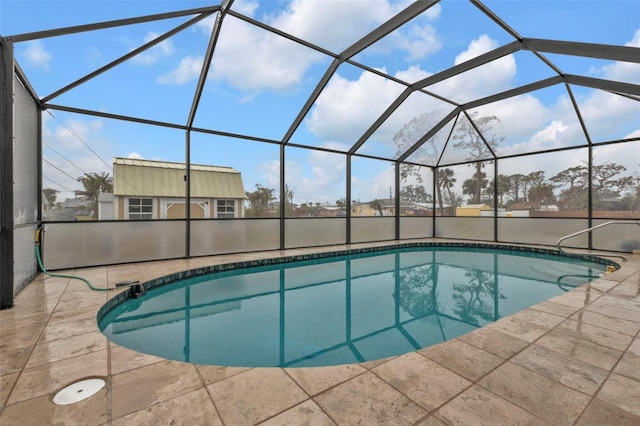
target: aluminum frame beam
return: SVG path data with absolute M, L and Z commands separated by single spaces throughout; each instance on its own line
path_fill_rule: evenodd
M 522 49 L 532 51 L 593 58 L 627 62 L 640 63 L 640 48 L 625 46 L 610 45 L 589 43 L 530 38 L 524 38 L 522 41 Z
M 14 254 L 13 177 L 13 96 L 14 53 L 13 44 L 10 40 L 0 38 L 0 251 L 2 255 L 0 259 L 0 309 L 5 309 L 13 307 L 14 303 L 13 293 L 14 289 Z
M 19 34 L 6 37 L 13 42 L 20 42 L 59 36 L 83 32 L 110 28 L 119 26 L 123 26 L 141 23 L 174 18 L 178 17 L 203 13 L 213 13 L 221 8 L 218 6 L 212 6 L 208 7 L 198 8 L 173 12 L 157 14 L 117 20 L 108 21 L 90 24 L 67 27 L 50 30 Z
M 151 48 L 160 43 L 209 16 L 209 13 L 204 13 L 196 17 L 163 34 L 155 39 L 143 45 L 123 56 L 86 75 L 51 94 L 41 99 L 45 103 L 55 98 L 80 85 L 94 78 L 141 53 Z
M 384 37 L 429 8 L 440 1 L 438 0 L 420 0 L 412 4 L 401 12 L 390 19 L 341 52 L 331 64 L 323 76 L 283 138 L 282 144 L 287 144 L 317 99 L 324 88 L 339 66 L 353 56 L 365 49 L 372 44 Z

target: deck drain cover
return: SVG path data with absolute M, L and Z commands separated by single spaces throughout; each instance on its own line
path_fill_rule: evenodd
M 53 398 L 53 402 L 58 405 L 69 405 L 83 400 L 93 395 L 105 386 L 105 380 L 95 378 L 83 380 L 73 383 L 59 391 Z

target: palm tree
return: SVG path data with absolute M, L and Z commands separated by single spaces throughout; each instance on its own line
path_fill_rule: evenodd
M 76 195 L 79 195 L 82 199 L 90 201 L 91 205 L 92 213 L 91 212 L 92 217 L 96 217 L 98 208 L 98 198 L 100 193 L 111 193 L 113 190 L 113 178 L 109 176 L 109 172 L 103 172 L 99 174 L 94 172 L 95 173 L 86 173 L 77 179 L 78 181 L 82 183 L 84 187 L 84 191 L 76 191 Z
M 454 176 L 454 171 L 448 167 L 444 169 L 438 169 L 438 185 L 436 185 L 438 193 L 439 204 L 441 216 L 443 213 L 443 202 L 441 192 L 441 187 L 447 191 L 449 204 L 453 207 L 454 199 L 453 195 L 451 190 L 456 182 L 456 178 Z

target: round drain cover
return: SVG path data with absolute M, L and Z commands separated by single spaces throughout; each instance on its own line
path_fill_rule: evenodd
M 83 400 L 93 395 L 105 386 L 105 381 L 101 379 L 93 378 L 79 381 L 71 384 L 59 391 L 53 398 L 53 402 L 58 405 L 69 405 Z

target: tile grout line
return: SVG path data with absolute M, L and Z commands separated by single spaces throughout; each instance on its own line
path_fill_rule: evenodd
M 57 302 L 53 309 L 48 315 L 47 321 L 43 325 L 41 330 L 31 347 L 30 351 L 18 373 L 13 384 L 10 389 L 5 399 L 0 407 L 0 419 L 2 415 L 7 407 L 10 406 L 9 401 L 27 365 L 30 358 L 35 350 L 38 341 L 41 337 L 49 322 L 56 308 L 60 302 L 62 297 L 66 291 L 70 282 L 70 278 L 67 278 L 67 281 L 65 285 L 65 289 L 61 292 Z M 42 283 L 43 287 L 45 285 L 46 277 L 43 277 Z M 28 400 L 36 397 L 32 397 L 27 399 Z M 15 403 L 23 402 L 19 401 Z

